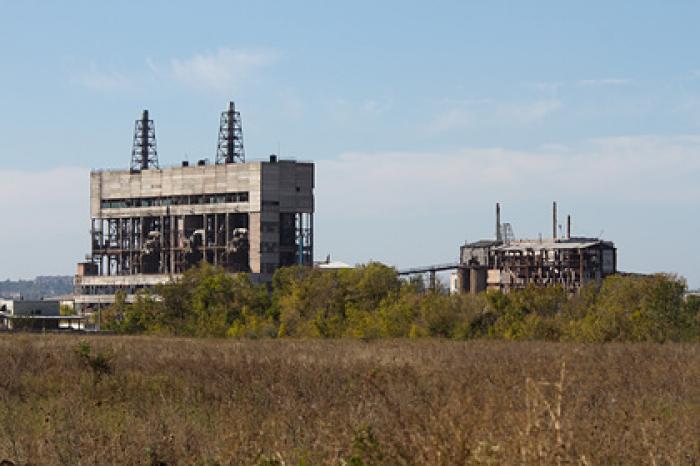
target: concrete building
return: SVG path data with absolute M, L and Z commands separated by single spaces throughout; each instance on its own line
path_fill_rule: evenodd
M 460 259 L 456 274 L 455 288 L 463 292 L 479 292 L 488 289 L 507 291 L 532 285 L 541 286 L 561 286 L 570 291 L 576 291 L 589 282 L 602 280 L 606 276 L 617 273 L 617 255 L 614 243 L 596 238 L 575 237 L 571 236 L 571 226 L 570 217 L 567 218 L 566 236 L 558 239 L 556 202 L 553 206 L 553 238 L 529 240 L 512 238 L 512 230 L 508 224 L 500 224 L 500 205 L 496 211 L 496 239 L 468 243 L 460 247 Z
M 279 159 L 274 155 L 263 161 L 245 162 L 240 115 L 231 103 L 228 110 L 222 113 L 216 164 L 201 160 L 192 166 L 185 162 L 176 167 L 160 168 L 155 151 L 155 130 L 146 110 L 136 126 L 131 170 L 99 170 L 91 172 L 90 199 L 92 247 L 86 261 L 77 265 L 75 305 L 77 309 L 84 310 L 112 303 L 116 292 L 124 290 L 130 302 L 139 290 L 171 281 L 203 260 L 233 273 L 248 272 L 259 282 L 269 282 L 278 267 L 298 264 L 313 265 L 314 163 Z

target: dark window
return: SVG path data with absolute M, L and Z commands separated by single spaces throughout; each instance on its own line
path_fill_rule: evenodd
M 219 193 L 191 196 L 175 196 L 153 197 L 126 199 L 113 199 L 101 201 L 101 208 L 105 209 L 116 208 L 139 207 L 148 207 L 178 205 L 198 205 L 228 203 L 240 203 L 249 201 L 249 192 L 233 192 L 231 193 Z M 280 205 L 275 200 L 269 205 Z

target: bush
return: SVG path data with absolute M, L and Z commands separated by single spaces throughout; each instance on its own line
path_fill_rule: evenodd
M 91 370 L 93 377 L 93 382 L 95 385 L 100 382 L 103 376 L 108 375 L 112 373 L 112 354 L 108 352 L 97 352 L 93 354 L 90 344 L 84 341 L 80 341 L 75 349 L 75 353 L 81 364 Z
M 614 341 L 649 341 L 662 342 L 668 340 L 677 341 L 693 338 L 697 333 L 697 325 L 694 321 L 692 311 L 684 303 L 683 296 L 686 289 L 685 282 L 677 277 L 659 274 L 651 277 L 634 277 L 614 276 L 606 278 L 599 292 L 582 317 L 573 323 L 571 337 L 576 340 L 597 342 Z

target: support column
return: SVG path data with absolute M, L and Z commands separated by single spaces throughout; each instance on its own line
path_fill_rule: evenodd
M 123 240 L 123 230 L 122 232 L 123 224 L 123 219 L 120 218 L 116 220 L 117 226 L 117 243 L 119 251 L 118 252 L 117 270 L 117 274 L 121 274 L 123 270 L 124 253 Z
M 226 253 L 229 241 L 230 241 L 230 216 L 229 212 L 225 212 L 225 228 L 224 235 L 225 235 L 223 244 L 225 253 Z M 227 262 L 226 260 L 227 265 L 230 265 L 230 258 L 231 257 L 227 256 Z
M 206 261 L 207 251 L 207 215 L 203 213 L 203 226 L 202 251 L 203 260 Z
M 261 273 L 261 268 L 260 254 L 261 252 L 261 216 L 260 212 L 250 212 L 248 224 L 249 232 L 249 265 L 251 273 Z
M 213 262 L 214 266 L 218 266 L 218 257 L 220 253 L 220 237 L 219 233 L 218 224 L 219 215 L 217 212 L 214 216 L 214 253 Z
M 103 257 L 106 256 L 105 240 L 104 229 L 104 220 L 100 218 L 100 236 L 99 240 L 100 244 L 100 248 L 103 252 Z M 101 266 L 103 274 L 109 275 L 109 261 L 107 256 L 107 261 L 101 261 Z
M 159 229 L 160 235 L 159 242 L 160 246 L 158 270 L 160 274 L 166 273 L 167 265 L 165 243 L 166 245 L 165 228 L 165 216 L 161 215 L 160 218 L 160 224 Z
M 579 256 L 579 265 L 580 283 L 580 287 L 583 287 L 584 283 L 584 257 L 583 250 L 579 248 L 578 250 Z
M 309 244 L 310 266 L 313 266 L 314 262 L 314 214 L 310 212 L 309 217 L 310 221 L 309 232 Z
M 139 236 L 138 240 L 137 245 L 139 251 L 143 246 L 145 234 L 144 221 L 144 217 L 139 217 Z M 137 253 L 139 262 L 139 273 L 143 273 L 143 256 L 141 253 Z
M 170 262 L 169 273 L 171 274 L 175 273 L 175 249 L 176 245 L 175 240 L 175 229 L 176 225 L 175 221 L 175 217 L 171 215 L 169 220 L 170 224 L 169 223 L 170 231 Z
M 129 272 L 131 276 L 135 273 L 134 258 L 135 229 L 135 221 L 133 217 L 129 217 L 129 243 L 128 247 L 129 251 Z
M 97 245 L 96 235 L 95 224 L 95 218 L 91 218 L 91 249 L 93 261 L 94 261 L 96 247 Z

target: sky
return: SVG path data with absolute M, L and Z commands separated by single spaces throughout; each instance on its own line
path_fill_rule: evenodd
M 457 261 L 460 243 L 494 236 L 494 204 L 501 202 L 503 220 L 511 223 L 516 237 L 550 235 L 551 201 L 558 201 L 561 219 L 571 213 L 573 234 L 613 240 L 618 248 L 618 265 L 623 271 L 676 273 L 686 278 L 691 288 L 700 288 L 700 74 L 699 2 L 594 1 L 579 2 L 365 1 L 343 2 L 27 1 L 0 1 L 0 279 L 72 273 L 89 249 L 89 170 L 129 167 L 134 121 L 146 107 L 154 120 L 160 165 L 174 165 L 185 159 L 214 158 L 220 113 L 232 99 L 241 112 L 247 160 L 263 159 L 270 154 L 316 162 L 315 254 L 354 264 L 375 260 L 402 267 Z

